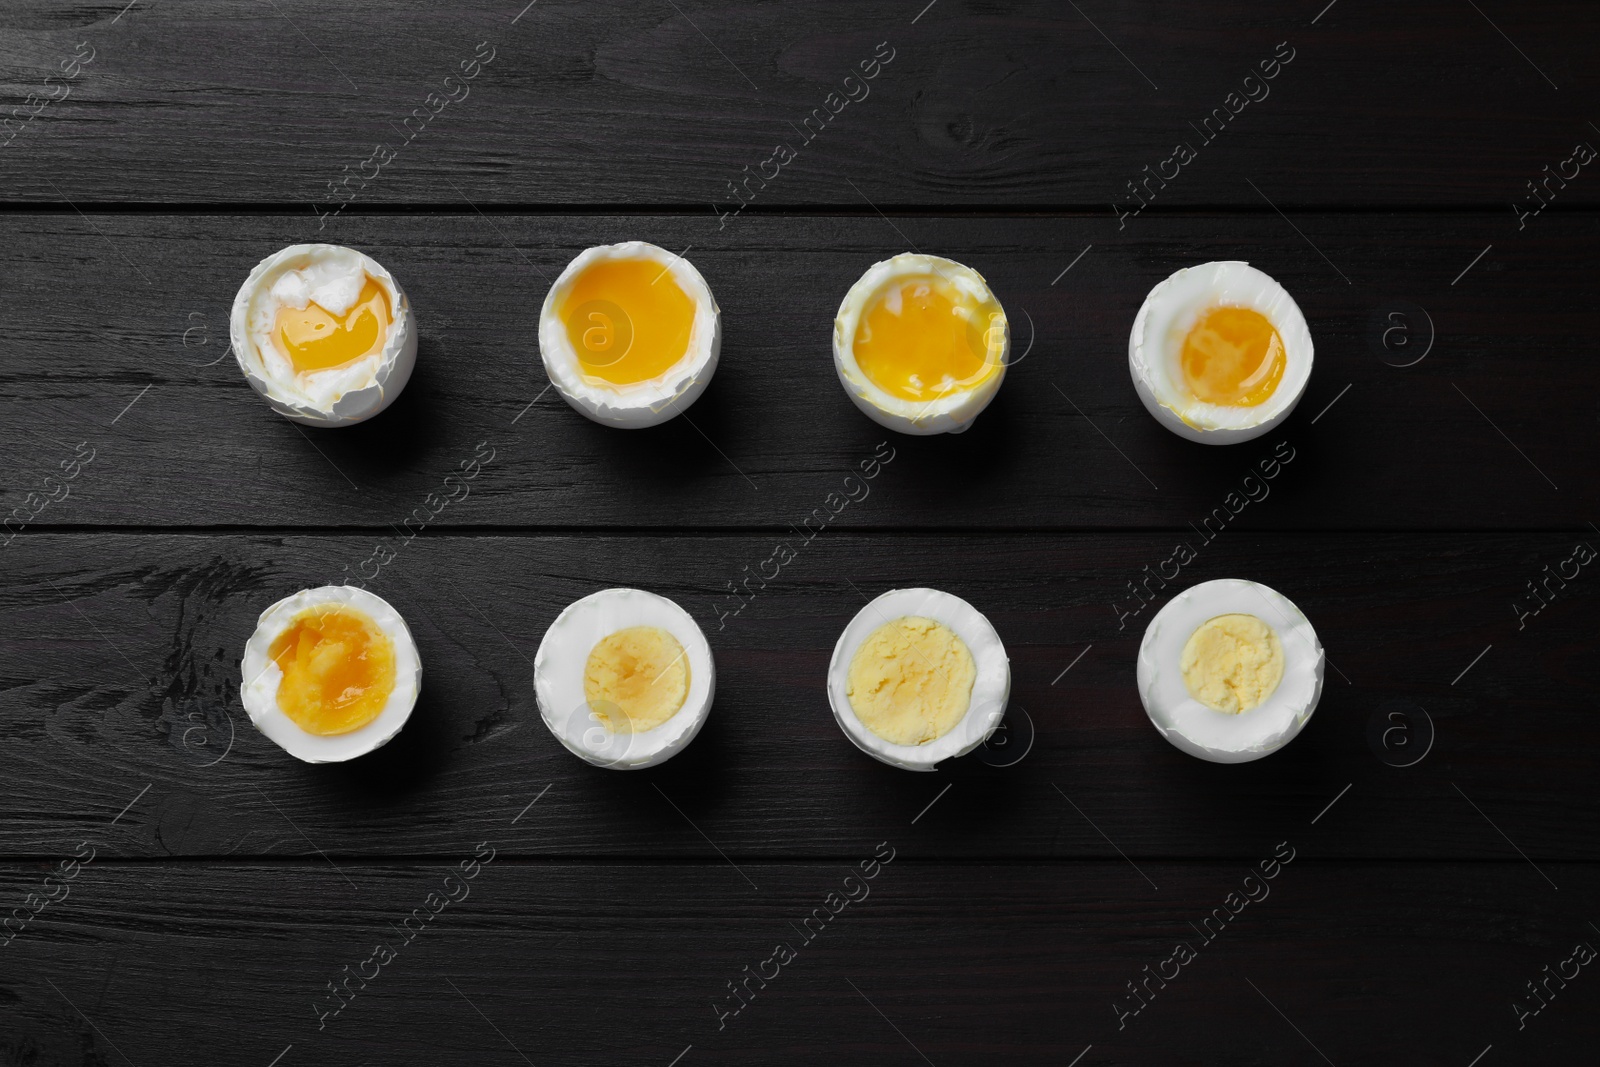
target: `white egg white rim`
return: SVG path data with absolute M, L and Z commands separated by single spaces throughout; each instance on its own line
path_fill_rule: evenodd
M 342 762 L 370 752 L 389 742 L 408 721 L 420 692 L 422 671 L 419 651 L 402 615 L 386 601 L 371 592 L 352 586 L 325 586 L 300 591 L 275 603 L 261 613 L 255 630 L 247 642 L 241 664 L 241 701 L 257 729 L 291 755 L 307 763 Z M 349 606 L 367 614 L 395 644 L 395 684 L 382 711 L 370 723 L 349 733 L 325 736 L 308 733 L 295 724 L 278 706 L 277 693 L 283 672 L 267 653 L 271 644 L 303 611 L 330 605 Z
M 715 693 L 715 668 L 710 646 L 696 621 L 674 601 L 647 591 L 629 588 L 610 588 L 585 596 L 563 610 L 546 632 L 535 657 L 535 690 L 541 717 L 553 736 L 574 754 L 599 767 L 622 770 L 640 769 L 665 761 L 692 741 L 706 721 Z M 689 660 L 690 686 L 682 706 L 670 719 L 649 731 L 613 733 L 603 727 L 590 709 L 585 695 L 584 674 L 590 653 L 596 643 L 618 630 L 635 626 L 651 626 L 670 632 L 683 647 Z M 572 651 L 573 642 L 582 650 Z
M 871 266 L 848 290 L 836 315 L 832 341 L 835 367 L 842 384 L 859 408 L 883 426 L 911 433 L 957 432 L 967 427 L 996 396 L 1009 364 L 1011 341 L 1008 316 L 982 275 L 971 267 L 946 258 L 917 253 L 901 253 Z M 1004 338 L 998 371 L 978 386 L 926 401 L 913 401 L 891 395 L 871 380 L 859 366 L 852 347 L 861 318 L 874 295 L 892 279 L 914 270 L 937 272 L 976 301 L 993 301 L 1002 316 Z
M 408 297 L 393 276 L 375 260 L 356 249 L 324 243 L 292 245 L 261 259 L 238 290 L 230 314 L 230 343 L 237 362 L 251 387 L 277 412 L 303 424 L 331 427 L 351 425 L 379 412 L 391 403 L 408 381 L 415 362 L 417 337 Z M 369 385 L 343 393 L 330 409 L 318 407 L 306 397 L 286 394 L 268 372 L 249 331 L 249 305 L 262 286 L 270 287 L 281 274 L 310 265 L 331 252 L 351 252 L 359 258 L 364 271 L 382 285 L 390 299 L 391 326 Z
M 573 259 L 550 287 L 540 311 L 538 341 L 541 358 L 548 377 L 570 405 L 597 421 L 626 426 L 649 426 L 665 421 L 689 406 L 703 392 L 718 364 L 721 338 L 720 310 L 705 279 L 687 259 L 648 242 L 633 241 L 590 247 Z M 598 384 L 585 375 L 558 309 L 580 274 L 596 261 L 641 259 L 661 264 L 695 305 L 695 313 L 684 356 L 657 377 L 626 385 Z
M 882 762 L 909 770 L 932 771 L 939 762 L 968 753 L 987 741 L 1004 717 L 1010 690 L 1009 661 L 1000 637 L 986 617 L 962 598 L 930 587 L 886 591 L 861 609 L 841 633 L 829 663 L 828 699 L 836 720 L 847 737 L 862 751 Z M 849 666 L 861 644 L 884 624 L 908 615 L 930 618 L 955 631 L 973 656 L 976 673 L 967 712 L 949 732 L 923 745 L 898 745 L 876 735 L 857 717 L 848 695 Z
M 1190 754 L 1215 762 L 1247 762 L 1274 752 L 1296 736 L 1309 721 L 1319 701 L 1323 683 L 1325 656 L 1312 624 L 1294 603 L 1268 586 L 1244 579 L 1218 579 L 1194 585 L 1165 604 L 1148 625 L 1138 655 L 1137 681 L 1142 704 L 1154 727 L 1171 743 Z M 1179 665 L 1184 647 L 1196 628 L 1214 617 L 1235 613 L 1254 615 L 1273 628 L 1282 646 L 1286 669 L 1278 686 L 1261 705 L 1236 715 L 1213 710 L 1190 695 Z
M 1145 404 L 1161 419 L 1171 418 L 1170 428 L 1186 427 L 1200 433 L 1218 432 L 1242 441 L 1246 430 L 1252 438 L 1293 410 L 1308 384 L 1314 361 L 1314 345 L 1304 315 L 1289 293 L 1274 278 L 1242 261 L 1216 261 L 1177 270 L 1148 293 L 1130 331 L 1129 350 L 1130 372 Z M 1190 394 L 1178 371 L 1177 353 L 1168 349 L 1166 342 L 1171 336 L 1185 336 L 1204 312 L 1215 306 L 1245 307 L 1259 312 L 1275 326 L 1285 346 L 1285 374 L 1271 397 L 1256 407 L 1216 405 L 1194 400 L 1180 412 L 1170 400 Z M 1164 302 L 1177 297 L 1174 308 L 1164 308 Z M 1184 289 L 1192 289 L 1194 296 L 1185 296 Z

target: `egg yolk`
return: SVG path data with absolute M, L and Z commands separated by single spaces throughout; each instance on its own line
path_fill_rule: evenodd
M 1283 376 L 1286 364 L 1285 344 L 1270 320 L 1254 309 L 1226 306 L 1210 308 L 1184 337 L 1181 353 L 1182 372 L 1195 398 L 1208 403 L 1232 406 L 1257 406 L 1272 396 Z
M 696 305 L 677 282 L 669 266 L 645 259 L 611 259 L 594 261 L 575 277 L 558 311 L 584 374 L 613 385 L 626 385 L 650 380 L 665 372 L 685 356 L 695 318 Z
M 690 685 L 690 667 L 683 645 L 670 633 L 657 627 L 639 626 L 618 630 L 598 642 L 590 652 L 584 672 L 584 691 L 591 710 L 611 732 L 643 732 L 665 723 L 683 707 Z
M 1284 656 L 1279 638 L 1271 627 L 1256 616 L 1239 613 L 1214 617 L 1196 629 L 1185 644 L 1180 661 L 1180 668 L 1187 688 L 1194 698 L 1213 710 L 1233 714 L 1249 711 L 1269 698 L 1283 678 Z
M 908 616 L 889 621 L 868 636 L 852 657 L 847 676 L 847 696 L 858 719 L 876 736 L 895 744 L 924 745 L 948 733 L 967 714 L 976 673 L 974 659 L 962 639 L 948 627 L 930 618 Z
M 381 351 L 387 338 L 391 322 L 388 292 L 369 276 L 354 305 L 342 316 L 336 316 L 312 301 L 303 309 L 279 307 L 272 334 L 279 349 L 289 360 L 297 373 L 315 371 L 340 366 Z
M 1006 335 L 1005 316 L 991 295 L 980 300 L 938 275 L 894 278 L 873 295 L 860 319 L 853 342 L 854 358 L 864 374 L 888 395 L 907 400 L 931 400 L 977 386 L 1000 370 Z
M 347 605 L 312 608 L 297 615 L 289 627 L 272 642 L 268 653 L 282 671 L 276 702 L 287 717 L 307 733 L 324 736 L 348 733 L 371 723 L 384 708 L 394 687 L 396 671 L 394 643 L 370 616 Z

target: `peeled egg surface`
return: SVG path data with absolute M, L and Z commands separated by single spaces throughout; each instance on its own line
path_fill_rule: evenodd
M 230 318 L 230 339 L 235 357 L 248 382 L 275 411 L 301 424 L 324 427 L 348 426 L 371 417 L 390 405 L 408 382 L 416 360 L 417 332 L 409 300 L 393 276 L 375 260 L 354 249 L 328 244 L 293 245 L 263 259 L 251 272 L 236 295 Z
M 860 750 L 885 763 L 908 770 L 932 771 L 939 762 L 966 754 L 986 742 L 1003 719 L 1010 692 L 1009 660 L 998 634 L 983 614 L 960 597 L 927 587 L 887 591 L 862 608 L 841 633 L 830 661 L 827 685 L 829 704 L 842 731 Z M 952 688 L 965 697 L 951 715 Z
M 682 751 L 703 727 L 715 694 L 715 667 L 709 645 L 694 618 L 672 600 L 643 590 L 615 587 L 591 594 L 566 607 L 546 631 L 535 658 L 535 696 L 544 724 L 563 746 L 589 763 L 609 769 L 630 770 L 653 766 Z M 641 730 L 621 703 L 643 701 L 649 710 L 632 709 Z
M 703 276 L 685 259 L 646 241 L 591 247 L 573 259 L 549 289 L 540 313 L 539 345 L 542 362 L 550 380 L 570 406 L 598 423 L 623 428 L 643 428 L 665 422 L 691 405 L 707 387 L 720 358 L 721 313 Z
M 1271 754 L 1293 739 L 1309 721 L 1321 696 L 1326 658 L 1310 621 L 1293 603 L 1270 587 L 1244 579 L 1222 579 L 1197 584 L 1174 597 L 1154 616 L 1146 630 L 1137 659 L 1137 685 L 1145 711 L 1158 732 L 1174 746 L 1198 758 L 1221 763 L 1247 762 Z M 1245 705 L 1265 694 L 1259 703 L 1234 712 L 1238 705 L 1222 688 L 1195 686 L 1197 671 L 1185 671 L 1200 649 L 1226 659 L 1209 678 L 1214 683 L 1229 668 L 1246 683 L 1237 690 L 1246 695 Z M 1224 635 L 1206 647 L 1190 640 L 1208 624 L 1219 623 L 1201 637 Z M 1282 657 L 1277 664 L 1265 659 L 1274 654 Z M 1255 648 L 1246 643 L 1259 635 Z
M 1303 394 L 1313 367 L 1314 347 L 1304 316 L 1290 295 L 1273 278 L 1241 261 L 1218 261 L 1178 270 L 1153 288 L 1144 301 L 1129 335 L 1129 364 L 1132 381 L 1145 407 L 1161 424 L 1184 438 L 1208 444 L 1238 443 L 1260 436 L 1291 413 Z M 1203 398 L 1190 375 L 1195 345 L 1218 319 L 1228 317 L 1249 321 L 1276 336 L 1282 363 L 1274 386 L 1264 359 L 1259 374 L 1264 383 L 1252 391 L 1249 380 L 1240 383 L 1241 402 L 1217 402 L 1216 397 Z M 1254 368 L 1244 367 L 1235 373 L 1247 374 Z

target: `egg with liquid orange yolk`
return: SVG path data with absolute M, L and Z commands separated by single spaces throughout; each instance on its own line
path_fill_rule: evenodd
M 420 690 L 421 665 L 418 650 L 403 619 L 394 608 L 377 595 L 351 586 L 329 586 L 306 590 L 275 603 L 261 615 L 241 662 L 241 697 L 254 725 L 292 755 L 308 762 L 337 762 L 370 752 L 393 738 L 409 717 Z
M 1009 325 L 1004 311 L 980 273 L 950 259 L 906 252 L 871 266 L 848 291 L 836 316 L 833 334 L 834 364 L 841 383 L 857 407 L 879 424 L 904 433 L 920 435 L 963 431 L 994 398 L 1003 380 L 1010 349 Z
M 324 244 L 294 245 L 260 261 L 235 296 L 229 332 L 235 356 L 250 385 L 279 413 L 303 424 L 334 427 L 353 424 L 376 414 L 391 403 L 407 383 L 416 359 L 417 335 L 409 300 L 391 274 L 373 259 L 353 249 Z
M 1147 409 L 1164 425 L 1185 438 L 1212 444 L 1232 443 L 1257 437 L 1288 416 L 1303 394 L 1312 370 L 1314 347 L 1303 314 L 1288 293 L 1269 276 L 1243 262 L 1212 262 L 1178 271 L 1152 289 L 1134 322 L 1129 341 L 1129 366 L 1134 385 Z
M 570 405 L 598 423 L 637 429 L 661 423 L 687 408 L 704 390 L 717 366 L 721 339 L 720 311 L 702 275 L 685 259 L 653 244 L 637 241 L 591 248 L 575 257 L 550 288 L 540 313 L 539 340 L 541 359 L 552 384 Z

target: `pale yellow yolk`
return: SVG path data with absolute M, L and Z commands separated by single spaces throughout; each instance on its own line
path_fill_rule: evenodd
M 856 362 L 866 376 L 889 395 L 906 400 L 931 400 L 979 385 L 1000 370 L 1005 338 L 1005 316 L 991 296 L 979 301 L 942 277 L 932 275 L 893 279 L 872 296 L 860 320 L 852 343 Z
M 281 710 L 305 732 L 322 736 L 342 734 L 357 730 L 374 720 L 385 706 L 394 687 L 396 671 L 394 643 L 367 614 L 347 606 L 329 606 L 305 610 L 271 643 L 269 654 L 283 672 L 276 699 Z
M 598 260 L 578 273 L 558 311 L 584 374 L 614 385 L 632 384 L 656 378 L 682 359 L 686 354 L 696 311 L 694 302 L 679 285 L 668 266 L 648 259 Z
M 639 626 L 616 631 L 596 644 L 589 654 L 584 675 L 585 696 L 590 708 L 611 732 L 643 732 L 663 724 L 683 707 L 690 685 L 690 666 L 683 646 L 671 633 L 655 627 Z
M 272 333 L 275 343 L 297 372 L 317 371 L 346 364 L 382 350 L 387 339 L 391 322 L 389 296 L 382 286 L 368 276 L 355 305 L 339 318 L 312 301 L 303 310 L 280 306 Z
M 1186 686 L 1194 698 L 1214 710 L 1232 714 L 1248 711 L 1264 702 L 1277 688 L 1284 673 L 1284 657 L 1280 640 L 1273 629 L 1257 617 L 1247 614 L 1229 614 L 1212 618 L 1196 629 L 1185 644 L 1180 664 Z
M 1195 397 L 1207 403 L 1232 406 L 1257 406 L 1273 395 L 1284 373 L 1287 358 L 1284 343 L 1270 320 L 1252 309 L 1237 307 L 1214 307 L 1207 311 L 1189 331 L 1182 344 L 1181 363 L 1184 376 Z
M 865 639 L 852 657 L 847 676 L 847 696 L 858 719 L 876 736 L 895 744 L 924 745 L 948 733 L 967 714 L 976 673 L 974 659 L 962 639 L 948 627 L 930 618 L 907 616 L 885 623 Z

